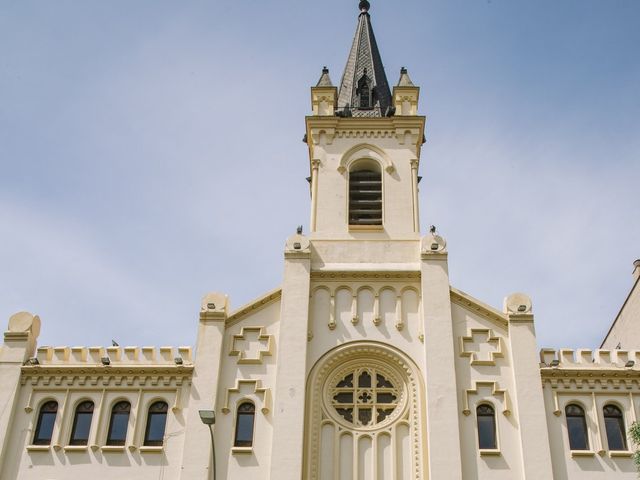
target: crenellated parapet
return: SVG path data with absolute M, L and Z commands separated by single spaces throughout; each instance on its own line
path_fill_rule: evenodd
M 44 367 L 49 366 L 76 366 L 89 367 L 93 366 L 100 367 L 106 366 L 115 367 L 122 366 L 161 367 L 181 365 L 187 366 L 192 364 L 192 347 L 142 347 L 132 346 L 122 347 L 118 346 L 106 347 L 73 347 L 63 346 L 61 347 L 41 347 L 37 349 L 36 362 L 30 363 Z
M 123 387 L 148 388 L 162 387 L 173 388 L 179 387 L 190 380 L 193 370 L 192 347 L 64 347 L 42 347 L 38 349 L 35 357 L 28 360 L 22 368 L 21 377 L 21 384 L 44 388 L 63 387 L 86 388 L 99 386 L 105 388 L 119 388 Z
M 540 366 L 543 371 L 547 369 L 556 370 L 572 369 L 573 370 L 600 370 L 623 371 L 635 371 L 640 372 L 640 351 L 615 350 L 567 349 L 553 350 L 555 349 L 542 349 L 540 352 Z
M 543 386 L 550 386 L 554 391 L 559 390 L 567 392 L 592 391 L 632 391 L 637 392 L 640 388 L 640 351 L 613 350 L 567 349 L 542 349 L 540 353 L 540 369 Z

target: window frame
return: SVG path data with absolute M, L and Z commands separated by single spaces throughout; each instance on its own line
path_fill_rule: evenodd
M 477 405 L 475 410 L 476 414 L 476 428 L 477 432 L 478 448 L 480 452 L 487 451 L 498 451 L 498 433 L 496 411 L 495 406 L 489 402 L 483 401 Z M 481 428 L 480 417 L 486 418 L 490 417 L 492 421 L 492 446 L 483 446 L 481 443 Z M 480 409 L 487 408 L 491 410 L 491 414 L 480 414 Z
M 69 439 L 69 445 L 74 446 L 85 446 L 88 444 L 91 433 L 91 429 L 93 421 L 93 417 L 95 409 L 95 403 L 90 399 L 83 399 L 77 403 L 74 412 L 71 428 Z M 77 438 L 76 439 L 79 415 L 88 415 L 90 416 L 86 438 Z M 90 411 L 80 411 L 83 406 L 85 407 L 90 403 Z
M 252 400 L 244 399 L 237 403 L 234 429 L 233 444 L 233 449 L 252 449 L 254 444 L 256 427 L 255 423 L 256 417 L 256 405 Z M 241 416 L 251 417 L 251 440 L 247 441 L 242 439 L 239 443 L 238 436 Z M 251 412 L 241 412 L 240 410 L 244 405 L 253 407 Z
M 38 446 L 47 446 L 51 445 L 59 408 L 58 400 L 52 399 L 46 399 L 39 405 L 37 417 L 31 444 Z M 43 416 L 46 414 L 48 415 L 53 414 L 53 419 L 49 436 L 43 439 L 39 437 L 41 433 Z M 55 411 L 45 411 L 45 407 L 53 405 L 51 404 L 55 404 Z
M 575 452 L 587 452 L 591 451 L 591 445 L 588 425 L 587 424 L 587 417 L 586 410 L 580 403 L 574 402 L 566 403 L 564 410 L 565 416 L 565 422 L 567 430 L 567 435 L 570 451 Z M 581 418 L 582 420 L 580 425 L 583 429 L 585 448 L 575 448 L 574 441 L 572 441 L 571 428 L 569 422 L 569 418 Z M 572 407 L 578 408 L 582 412 L 581 415 L 571 414 L 567 411 Z
M 129 423 L 131 416 L 131 402 L 126 399 L 120 399 L 113 402 L 109 414 L 109 421 L 105 443 L 105 446 L 123 446 L 126 444 L 129 431 Z M 126 413 L 127 417 L 126 424 L 126 429 L 122 440 L 113 440 L 112 438 L 114 421 L 114 415 L 121 415 L 124 413 L 116 412 L 115 410 L 118 405 L 124 404 L 125 402 L 128 406 L 128 409 Z
M 163 399 L 157 399 L 150 402 L 146 412 L 147 412 L 146 417 L 143 444 L 144 447 L 163 447 L 167 424 L 169 407 L 167 401 Z M 149 435 L 152 424 L 153 418 L 164 414 L 164 422 L 162 432 L 162 437 L 160 440 L 154 439 L 150 439 Z M 153 411 L 151 410 L 158 405 L 164 405 L 164 411 Z
M 608 450 L 614 452 L 625 452 L 629 451 L 627 435 L 625 418 L 623 409 L 618 405 L 609 401 L 602 408 L 602 412 L 604 423 L 605 437 L 606 435 Z M 618 433 L 622 441 L 622 448 L 611 448 L 610 430 L 607 426 L 607 420 L 612 418 L 617 419 L 616 424 L 618 429 Z M 605 412 L 608 408 L 617 410 L 618 415 L 609 415 Z

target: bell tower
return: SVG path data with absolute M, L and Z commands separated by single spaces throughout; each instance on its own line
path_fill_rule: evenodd
M 320 245 L 325 240 L 351 242 L 420 240 L 418 193 L 418 171 L 426 118 L 418 115 L 419 88 L 413 84 L 406 69 L 402 69 L 397 84 L 391 89 L 388 82 L 372 26 L 369 1 L 364 0 L 359 3 L 360 12 L 355 35 L 339 88 L 333 85 L 326 66 L 316 86 L 311 89 L 313 114 L 306 118 L 306 139 L 309 150 L 311 174 L 311 239 Z M 371 258 L 360 257 L 360 262 L 369 261 L 380 262 L 379 252 L 371 251 Z

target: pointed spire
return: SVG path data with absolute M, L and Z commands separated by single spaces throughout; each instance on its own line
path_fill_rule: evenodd
M 316 86 L 319 87 L 331 87 L 334 85 L 333 84 L 329 75 L 329 70 L 325 65 L 322 70 L 322 74 Z
M 379 117 L 387 115 L 392 102 L 390 88 L 386 76 L 373 30 L 369 13 L 370 3 L 366 0 L 361 0 L 359 4 L 360 13 L 355 36 L 342 79 L 339 92 L 338 108 L 343 109 L 349 108 L 353 116 Z

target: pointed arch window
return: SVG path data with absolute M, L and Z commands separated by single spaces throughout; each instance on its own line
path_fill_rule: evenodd
M 251 402 L 244 402 L 239 405 L 237 410 L 236 425 L 234 443 L 234 447 L 252 447 L 255 421 L 255 405 Z
M 605 426 L 609 450 L 616 451 L 625 451 L 628 449 L 627 444 L 625 426 L 622 412 L 617 406 L 609 404 L 603 408 L 603 413 L 605 422 Z
M 349 225 L 375 226 L 382 225 L 382 178 L 380 166 L 374 162 L 367 162 L 357 165 L 351 169 L 349 176 Z
M 71 433 L 69 444 L 72 445 L 87 445 L 92 421 L 94 407 L 94 403 L 91 401 L 84 401 L 77 406 L 75 411 Z
M 569 440 L 570 450 L 589 450 L 589 445 L 587 428 L 584 409 L 580 406 L 575 404 L 570 404 L 566 406 L 565 411 L 567 426 Z
M 106 445 L 113 446 L 121 446 L 125 444 L 127 434 L 131 405 L 128 401 L 121 401 L 114 405 L 111 411 L 109 426 L 107 437 Z
M 49 445 L 51 442 L 55 421 L 57 415 L 58 405 L 57 401 L 48 401 L 41 406 L 38 416 L 33 441 L 33 445 Z
M 478 433 L 479 450 L 493 450 L 497 449 L 497 438 L 496 431 L 495 410 L 491 405 L 485 404 L 481 404 L 476 409 Z
M 168 408 L 168 404 L 162 400 L 154 403 L 149 407 L 145 432 L 144 446 L 162 446 L 163 444 Z

